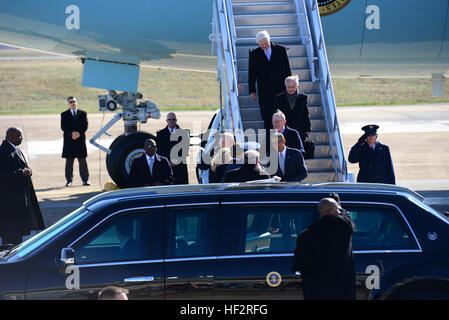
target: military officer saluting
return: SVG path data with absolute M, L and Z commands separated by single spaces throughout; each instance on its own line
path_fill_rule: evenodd
M 379 126 L 373 124 L 371 125 L 367 125 L 361 128 L 366 133 L 361 136 L 356 144 L 351 148 L 348 159 L 352 163 L 359 163 L 359 168 L 360 168 L 357 179 L 357 182 L 379 183 L 395 184 L 395 177 L 393 165 L 390 153 L 389 147 L 377 141 L 377 130 Z

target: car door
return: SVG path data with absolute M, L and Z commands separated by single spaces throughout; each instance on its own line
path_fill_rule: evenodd
M 222 203 L 222 212 L 220 226 L 219 252 L 215 282 L 215 299 L 292 299 L 297 300 L 302 298 L 302 278 L 291 271 L 297 235 L 306 228 L 317 218 L 316 205 L 311 203 L 255 201 L 234 202 L 225 198 Z
M 123 210 L 112 214 L 98 223 L 67 246 L 74 249 L 74 263 L 63 270 L 55 271 L 47 270 L 45 274 L 40 271 L 41 277 L 49 277 L 59 284 L 50 289 L 36 287 L 31 279 L 30 288 L 27 292 L 26 299 L 97 299 L 99 290 L 111 285 L 122 287 L 129 290 L 128 299 L 164 299 L 164 275 L 162 253 L 162 244 L 163 206 L 148 207 L 148 208 Z M 39 273 L 31 277 L 38 284 L 39 278 Z
M 410 265 L 419 264 L 422 250 L 418 241 L 405 216 L 399 208 L 393 204 L 370 202 L 349 202 L 342 202 L 342 206 L 348 211 L 355 225 L 355 230 L 352 238 L 356 276 L 356 299 L 363 299 L 377 298 L 391 287 L 394 282 L 406 277 Z
M 216 224 L 219 207 L 217 202 L 212 201 L 204 202 L 182 204 L 176 203 L 168 203 L 166 210 L 166 247 L 165 270 L 166 283 L 165 287 L 166 299 L 213 299 L 214 279 L 217 256 L 215 252 L 216 232 Z

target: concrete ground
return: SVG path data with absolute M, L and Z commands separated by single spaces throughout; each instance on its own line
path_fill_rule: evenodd
M 363 133 L 360 128 L 366 124 L 374 123 L 380 125 L 379 134 L 379 141 L 390 147 L 396 174 L 397 184 L 419 192 L 425 197 L 427 202 L 439 209 L 449 210 L 449 163 L 445 160 L 449 154 L 449 104 L 431 104 L 433 105 L 361 107 L 338 107 L 338 115 L 346 159 L 351 147 Z M 62 144 L 62 136 L 59 114 L 50 115 L 14 115 L 0 116 L 0 135 L 2 139 L 7 128 L 13 126 L 22 128 L 24 139 L 21 149 L 29 159 L 30 165 L 33 170 L 33 181 L 47 227 L 79 206 L 82 202 L 101 192 L 104 183 L 111 180 L 107 173 L 105 162 L 105 153 L 88 144 L 88 158 L 91 186 L 83 186 L 79 177 L 77 163 L 75 163 L 74 182 L 72 187 L 65 187 L 64 166 L 65 160 L 61 158 Z M 177 111 L 178 124 L 183 128 L 190 129 L 192 134 L 198 134 L 206 129 L 214 112 L 210 111 Z M 101 114 L 88 114 L 89 126 L 86 137 L 90 138 L 113 117 L 113 113 Z M 153 133 L 165 126 L 166 113 L 163 113 L 161 119 L 153 120 L 141 125 L 141 130 Z M 119 122 L 107 132 L 111 136 L 103 136 L 99 142 L 106 147 L 123 131 L 123 123 Z M 192 148 L 190 156 L 189 167 L 189 183 L 197 183 L 195 172 L 196 149 Z M 348 164 L 349 170 L 357 175 L 359 165 Z

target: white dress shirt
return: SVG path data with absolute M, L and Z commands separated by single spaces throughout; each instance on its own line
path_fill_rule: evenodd
M 279 160 L 278 158 L 280 168 L 283 174 L 284 173 L 285 175 L 285 167 L 286 151 L 287 148 L 286 148 L 285 146 L 283 151 L 278 153 L 279 155 Z
M 154 154 L 151 158 L 149 155 L 145 154 L 146 156 L 147 161 L 150 169 L 151 175 L 153 174 L 153 169 L 155 158 Z

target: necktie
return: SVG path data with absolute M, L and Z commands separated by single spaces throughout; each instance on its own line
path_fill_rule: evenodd
M 154 160 L 155 159 L 151 158 L 149 160 L 149 165 L 151 176 L 152 174 L 153 168 Z
M 15 149 L 17 150 L 20 157 L 25 164 L 27 164 L 27 163 L 26 159 L 24 155 L 19 148 Z
M 76 111 L 72 111 L 72 113 L 75 120 L 77 117 Z

